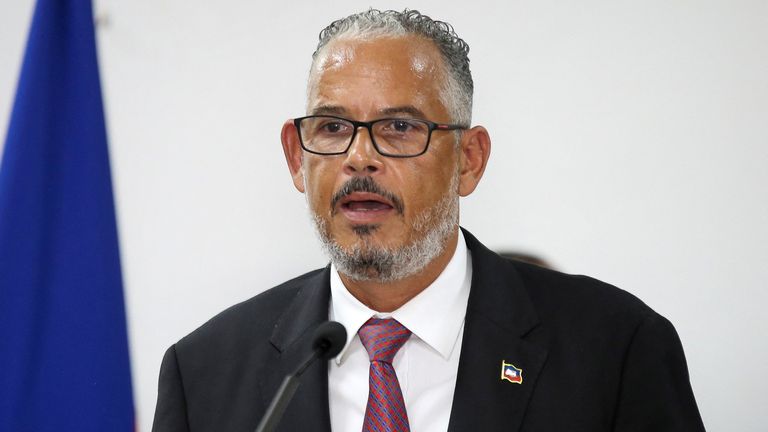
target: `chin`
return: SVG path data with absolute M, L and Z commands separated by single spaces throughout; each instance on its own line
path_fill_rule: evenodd
M 327 230 L 321 224 L 316 226 L 324 250 L 339 272 L 354 280 L 363 281 L 374 281 L 385 283 L 404 279 L 419 273 L 437 257 L 444 253 L 448 241 L 458 228 L 453 216 L 455 212 L 450 212 L 441 219 L 441 223 L 431 225 L 421 232 L 413 229 L 407 230 L 408 234 L 404 239 L 400 235 L 389 237 L 379 228 L 374 228 L 366 225 L 357 227 L 350 232 L 352 238 L 342 239 Z M 397 234 L 403 234 L 402 230 Z

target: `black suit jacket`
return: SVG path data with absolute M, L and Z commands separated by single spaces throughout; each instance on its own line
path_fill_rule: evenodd
M 591 431 L 704 431 L 689 381 L 681 343 L 672 325 L 632 295 L 585 276 L 572 276 L 501 258 L 464 231 L 473 262 L 473 274 L 456 385 L 449 426 L 449 431 Z M 163 359 L 153 431 L 253 431 L 282 380 L 309 353 L 313 328 L 327 319 L 330 298 L 329 267 L 296 278 L 226 310 L 170 348 Z M 330 431 L 327 365 L 320 361 L 304 373 L 301 386 L 286 411 L 278 431 Z M 502 360 L 523 370 L 521 385 L 501 380 Z

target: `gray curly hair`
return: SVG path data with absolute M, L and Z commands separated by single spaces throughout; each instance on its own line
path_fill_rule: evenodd
M 452 118 L 451 122 L 469 127 L 471 123 L 473 88 L 473 81 L 469 66 L 469 45 L 457 35 L 450 24 L 432 19 L 415 10 L 406 9 L 402 12 L 390 10 L 384 11 L 370 9 L 335 21 L 320 32 L 318 45 L 313 55 L 313 69 L 319 52 L 332 40 L 343 38 L 397 37 L 411 34 L 421 36 L 435 43 L 443 59 L 447 73 L 442 86 L 441 99 Z

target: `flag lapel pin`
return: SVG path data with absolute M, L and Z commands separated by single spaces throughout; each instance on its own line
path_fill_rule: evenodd
M 522 374 L 523 370 L 514 366 L 513 364 L 507 363 L 502 359 L 501 376 L 501 380 L 504 381 L 505 380 L 511 382 L 511 383 L 522 384 L 523 380 Z

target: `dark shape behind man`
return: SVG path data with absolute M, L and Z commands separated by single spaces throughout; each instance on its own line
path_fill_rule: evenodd
M 513 260 L 533 264 L 538 266 L 555 270 L 554 266 L 546 260 L 540 256 L 531 253 L 518 251 L 498 251 L 497 253 L 502 257 Z
M 280 426 L 285 431 L 360 431 L 387 425 L 395 430 L 434 431 L 698 431 L 703 429 L 690 386 L 682 349 L 672 325 L 630 294 L 590 278 L 570 276 L 501 258 L 459 227 L 459 197 L 472 193 L 482 177 L 491 150 L 487 129 L 471 125 L 472 85 L 466 45 L 449 26 L 413 11 L 368 11 L 337 21 L 322 31 L 309 76 L 307 115 L 284 123 L 281 139 L 294 186 L 306 196 L 316 229 L 332 264 L 299 277 L 228 309 L 170 348 L 163 361 L 154 431 L 202 431 L 253 430 L 283 378 L 310 350 L 312 329 L 329 318 L 346 325 L 348 342 L 335 360 L 309 369 Z

